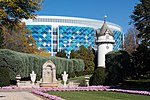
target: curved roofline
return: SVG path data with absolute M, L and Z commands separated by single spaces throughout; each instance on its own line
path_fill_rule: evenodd
M 93 19 L 87 18 L 75 17 L 61 16 L 47 16 L 37 15 L 36 18 L 43 18 L 47 19 L 45 18 L 58 19 L 65 19 L 72 20 L 76 20 L 81 21 L 79 20 L 84 21 L 90 21 L 96 24 L 93 26 L 97 26 L 101 27 L 100 22 L 102 24 L 105 22 L 102 20 Z M 108 27 L 110 24 L 110 26 L 114 26 L 120 29 L 120 31 L 122 31 L 122 27 L 116 24 L 109 22 L 107 22 Z M 98 24 L 99 22 L 99 26 Z M 37 22 L 38 22 L 38 21 L 37 20 Z
M 47 16 L 39 15 L 36 17 L 43 18 L 53 18 L 66 19 L 73 19 L 84 20 L 88 21 L 86 20 L 91 21 L 97 21 L 95 22 L 99 21 L 103 23 L 105 21 L 102 20 L 94 19 L 90 18 L 76 17 L 62 16 Z M 116 24 L 115 24 L 111 22 L 106 21 L 109 25 L 110 24 L 120 27 L 122 30 L 122 27 L 120 25 Z

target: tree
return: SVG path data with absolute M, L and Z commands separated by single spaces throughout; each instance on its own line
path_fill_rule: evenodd
M 0 26 L 4 29 L 3 30 L 2 34 L 3 40 L 2 44 L 1 44 L 4 49 L 9 49 L 20 52 L 30 53 L 34 53 L 37 49 L 36 44 L 32 36 L 33 35 L 28 34 L 30 33 L 30 31 L 25 29 L 25 23 L 20 23 L 20 25 L 13 26 L 13 29 L 7 28 L 8 26 L 9 28 L 9 25 L 5 26 L 7 25 Z
M 125 50 L 129 52 L 130 54 L 134 51 L 135 51 L 138 46 L 139 39 L 137 38 L 137 34 L 140 32 L 134 28 L 130 28 L 127 32 L 125 37 L 124 46 Z
M 35 16 L 35 14 L 34 13 L 39 10 L 40 10 L 40 8 L 42 4 L 42 0 L 0 0 L 0 20 L 3 22 L 15 22 L 11 24 L 13 24 L 18 21 L 22 19 L 23 18 L 27 19 L 32 18 L 36 17 Z
M 140 43 L 135 52 L 133 52 L 133 58 L 134 66 L 137 72 L 135 72 L 139 74 L 135 76 L 138 78 L 140 78 L 140 76 L 148 74 L 150 74 L 150 68 L 148 60 L 149 62 L 150 60 L 150 56 L 149 58 L 150 52 L 150 0 L 140 0 L 140 3 L 135 6 L 134 8 L 133 15 L 131 15 L 132 21 L 132 22 L 135 26 L 138 31 L 139 29 L 139 34 L 137 35 L 140 40 Z
M 80 49 L 76 51 L 72 51 L 70 55 L 72 59 L 73 58 L 82 59 L 84 61 L 85 65 L 85 72 L 84 70 L 85 74 L 89 74 L 93 73 L 95 64 L 94 63 L 94 57 L 95 57 L 92 50 L 90 46 L 87 48 L 82 45 L 78 48 Z
M 35 14 L 34 13 L 39 10 L 42 4 L 42 0 L 1 0 L 0 3 L 0 37 L 0 41 L 2 45 L 0 46 L 1 48 L 5 48 L 14 50 L 24 52 L 32 53 L 35 45 L 34 41 L 31 35 L 28 35 L 29 31 L 25 29 L 25 24 L 20 20 L 25 19 L 34 18 L 35 16 Z M 32 47 L 29 47 L 29 44 L 26 43 L 30 43 Z
M 78 54 L 75 50 L 72 50 L 70 54 L 70 59 L 76 58 Z
M 112 85 L 113 84 L 118 84 L 119 82 L 123 82 L 123 80 L 130 78 L 132 75 L 133 70 L 134 72 L 131 60 L 131 56 L 128 52 L 121 50 L 118 51 L 112 51 L 106 54 L 106 62 L 105 60 L 106 66 L 106 74 L 107 72 L 106 79 L 106 84 Z
M 132 53 L 133 57 L 132 59 L 133 59 L 134 68 L 133 77 L 134 78 L 136 79 L 143 78 L 141 77 L 146 75 L 146 78 L 149 74 L 150 76 L 150 68 L 149 64 L 150 58 L 150 52 L 149 48 L 148 48 L 143 45 L 139 45 L 139 46 L 136 51 Z
M 135 6 L 134 8 L 133 15 L 131 15 L 131 17 L 133 21 L 133 23 L 136 27 L 136 29 L 140 31 L 138 35 L 137 35 L 141 40 L 142 45 L 149 46 L 150 46 L 150 0 L 140 0 L 140 3 Z
M 67 58 L 66 53 L 64 50 L 59 51 L 61 52 L 57 52 L 55 56 L 65 58 Z

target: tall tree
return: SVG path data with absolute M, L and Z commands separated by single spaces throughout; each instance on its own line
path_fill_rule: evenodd
M 92 50 L 90 46 L 87 48 L 82 45 L 78 48 L 80 49 L 76 51 L 72 51 L 70 57 L 71 55 L 71 59 L 72 58 L 82 59 L 84 61 L 85 65 L 85 72 L 84 70 L 85 74 L 91 74 L 94 70 L 94 65 L 95 67 L 94 61 L 94 57 L 95 57 Z
M 138 36 L 141 40 L 142 45 L 149 46 L 150 46 L 150 0 L 140 0 L 140 3 L 135 6 L 134 8 L 133 15 L 131 15 L 132 21 L 133 19 L 133 23 L 136 27 L 138 31 L 139 30 L 140 31 L 138 35 Z
M 127 32 L 125 37 L 124 46 L 125 50 L 129 52 L 130 54 L 134 51 L 135 51 L 138 46 L 139 40 L 137 36 L 137 34 L 140 32 L 134 28 L 130 28 Z
M 149 73 L 150 75 L 150 68 L 149 63 L 150 59 L 149 55 L 150 57 L 150 0 L 140 0 L 140 3 L 135 6 L 134 8 L 133 15 L 131 15 L 132 21 L 133 19 L 133 24 L 134 24 L 137 30 L 139 30 L 139 34 L 137 35 L 140 40 L 140 43 L 138 47 L 134 53 L 133 51 L 133 61 L 135 68 L 137 72 L 135 73 L 138 73 L 137 78 L 141 78 L 139 77 Z
M 32 36 L 28 34 L 30 33 L 29 31 L 25 29 L 25 23 L 21 22 L 22 19 L 27 19 L 36 17 L 34 13 L 39 10 L 42 4 L 42 0 L 0 0 L 0 35 L 0 46 L 1 48 L 5 48 L 14 50 L 22 52 L 33 53 L 35 46 L 35 42 L 32 37 Z M 30 43 L 30 47 L 29 45 Z
M 3 30 L 2 35 L 3 39 L 2 46 L 4 49 L 9 49 L 20 52 L 30 53 L 34 53 L 37 49 L 36 44 L 31 34 L 30 35 L 30 31 L 25 29 L 25 23 L 20 23 L 20 25 L 13 26 L 13 29 L 7 28 L 8 26 L 9 28 L 9 25 L 5 26 L 5 25 L 2 26 Z

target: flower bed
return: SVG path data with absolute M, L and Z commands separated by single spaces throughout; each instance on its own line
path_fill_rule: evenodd
M 45 87 L 42 87 L 37 89 L 37 90 L 46 92 L 47 91 L 100 91 L 98 90 L 102 91 L 107 89 L 111 87 L 109 86 L 104 86 L 100 85 L 102 86 L 95 86 L 81 87 L 73 86 L 69 87 L 71 86 L 65 87 L 53 87 L 51 88 L 47 87 L 49 88 Z
M 14 90 L 12 89 L 17 90 L 32 90 L 33 93 L 40 95 L 44 97 L 49 98 L 53 100 L 63 100 L 65 99 L 56 96 L 45 93 L 43 92 L 54 91 L 105 91 L 120 92 L 134 94 L 146 95 L 150 96 L 150 92 L 146 91 L 129 90 L 115 89 L 111 89 L 111 87 L 109 86 L 105 86 L 99 85 L 101 86 L 94 86 L 82 87 L 72 86 L 62 87 L 64 86 L 58 87 L 46 87 L 34 88 L 34 89 L 30 87 L 25 87 L 21 88 L 23 87 L 20 88 L 16 86 L 9 86 L 1 87 L 0 89 L 5 90 Z
M 26 86 L 22 87 L 12 86 L 3 86 L 5 87 L 1 87 L 0 89 L 5 90 L 31 90 L 33 88 L 31 87 Z
M 52 100 L 66 100 L 64 99 L 54 95 L 46 94 L 48 93 L 44 93 L 41 91 L 37 90 L 33 89 L 35 90 L 31 90 L 33 91 L 31 92 L 41 96 L 48 98 Z

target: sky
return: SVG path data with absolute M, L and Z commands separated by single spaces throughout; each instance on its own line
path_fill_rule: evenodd
M 132 27 L 132 25 L 129 25 L 129 23 L 131 20 L 131 18 L 129 17 L 132 13 L 134 9 L 134 5 L 135 7 L 139 2 L 139 0 L 44 0 L 43 6 L 42 6 L 41 10 L 37 12 L 38 15 L 55 16 L 64 16 L 75 17 L 88 18 L 100 20 L 104 20 L 104 16 L 107 15 L 107 21 L 110 22 L 117 24 L 121 26 L 124 33 L 126 33 L 128 29 Z

